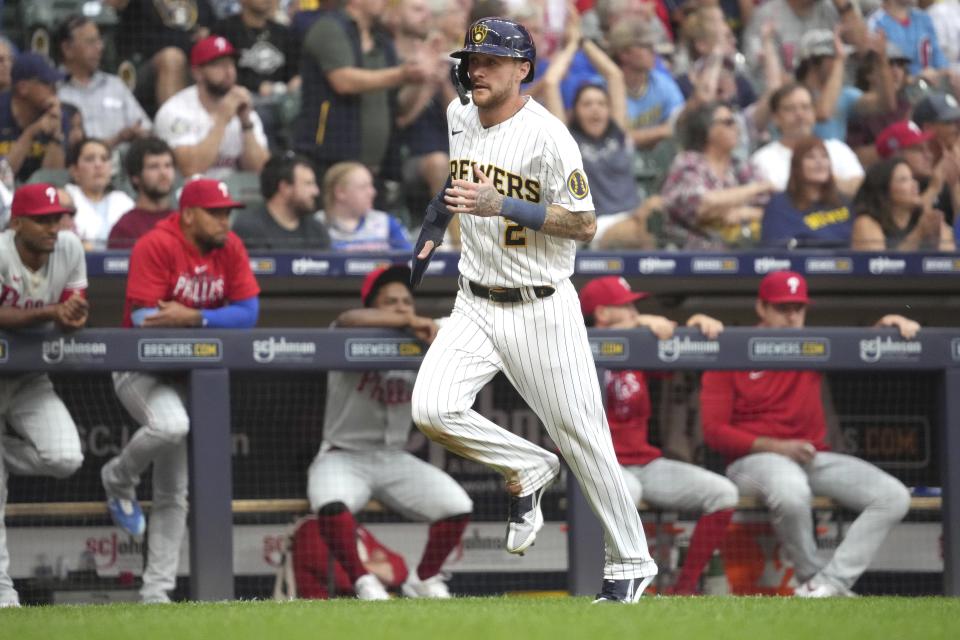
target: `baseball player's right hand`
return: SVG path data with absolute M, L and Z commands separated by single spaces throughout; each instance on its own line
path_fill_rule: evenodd
M 427 344 L 431 344 L 436 337 L 439 328 L 435 321 L 430 318 L 413 315 L 410 321 L 409 327 L 417 338 L 421 341 Z
M 63 329 L 70 330 L 82 328 L 85 324 L 88 318 L 89 304 L 86 299 L 79 294 L 75 294 L 65 301 L 55 306 L 55 321 L 57 325 Z
M 804 440 L 791 439 L 789 440 L 775 440 L 774 452 L 787 457 L 801 465 L 811 462 L 816 454 L 816 449 L 812 443 Z

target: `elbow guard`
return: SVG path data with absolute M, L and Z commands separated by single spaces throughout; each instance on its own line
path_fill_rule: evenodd
M 442 243 L 446 229 L 453 217 L 444 203 L 444 191 L 452 185 L 452 176 L 448 178 L 442 190 L 431 200 L 427 207 L 423 224 L 414 248 L 413 259 L 413 267 L 411 271 L 411 285 L 414 289 L 419 285 L 435 251 Z M 433 241 L 434 246 L 426 258 L 418 258 L 427 241 Z

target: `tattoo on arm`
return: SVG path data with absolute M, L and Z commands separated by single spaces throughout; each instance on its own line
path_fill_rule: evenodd
M 594 237 L 596 230 L 596 215 L 594 211 L 578 212 L 571 212 L 556 204 L 550 204 L 547 208 L 547 214 L 540 232 L 557 237 L 572 239 L 583 242 L 590 242 Z
M 487 217 L 500 215 L 504 196 L 495 190 L 494 186 L 484 186 L 479 189 L 477 193 L 477 201 L 474 211 L 476 215 Z

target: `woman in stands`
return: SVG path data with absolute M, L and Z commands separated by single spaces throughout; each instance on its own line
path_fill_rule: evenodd
M 832 172 L 830 160 L 824 143 L 814 135 L 799 141 L 793 152 L 787 190 L 772 196 L 764 210 L 761 233 L 761 244 L 766 247 L 790 248 L 801 247 L 849 247 L 852 228 L 852 218 L 848 202 L 838 191 Z
M 955 251 L 955 242 L 953 231 L 944 221 L 944 214 L 939 210 L 924 206 L 918 184 L 908 164 L 901 158 L 895 157 L 880 162 L 870 167 L 853 203 L 854 219 L 851 245 L 853 249 L 874 251 L 881 250 L 907 251 L 926 250 Z
M 590 186 L 597 216 L 597 230 L 592 247 L 604 249 L 617 248 L 650 249 L 655 247 L 655 240 L 647 231 L 647 218 L 660 202 L 660 197 L 649 198 L 642 204 L 634 174 L 634 146 L 627 132 L 626 87 L 622 70 L 600 47 L 590 40 L 584 40 L 581 45 L 577 15 L 573 11 L 567 24 L 563 48 L 555 53 L 542 80 L 544 106 L 568 126 L 579 147 Z M 590 62 L 601 74 L 604 83 L 589 80 L 577 89 L 569 117 L 564 107 L 560 86 L 581 46 Z
M 67 164 L 72 183 L 65 185 L 66 199 L 77 211 L 73 219 L 75 230 L 88 250 L 97 250 L 105 248 L 110 229 L 126 212 L 134 208 L 134 201 L 124 192 L 111 189 L 111 160 L 110 149 L 102 139 L 84 138 L 70 148 L 67 158 Z
M 766 197 L 773 189 L 772 184 L 759 178 L 751 164 L 737 159 L 733 154 L 738 142 L 738 126 L 733 111 L 721 102 L 710 102 L 689 109 L 682 115 L 678 125 L 683 151 L 674 159 L 661 192 L 669 215 L 669 236 L 680 239 L 681 248 L 691 250 L 755 246 L 759 236 L 759 225 Z

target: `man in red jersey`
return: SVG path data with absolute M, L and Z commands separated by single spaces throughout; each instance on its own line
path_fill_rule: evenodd
M 705 442 L 730 460 L 726 473 L 744 496 L 761 497 L 770 511 L 773 526 L 802 584 L 794 592 L 801 597 L 824 597 L 853 595 L 850 589 L 869 564 L 891 529 L 908 513 L 911 495 L 900 481 L 861 459 L 829 451 L 822 392 L 822 374 L 815 371 L 755 371 L 706 371 L 702 377 L 701 414 Z M 768 274 L 761 283 L 756 308 L 760 328 L 803 328 L 809 299 L 806 280 L 798 273 L 783 271 Z M 860 513 L 826 565 L 818 558 L 810 504 L 813 495 L 826 495 L 847 508 Z M 875 326 L 896 327 L 904 338 L 912 339 L 919 329 L 918 323 L 899 315 L 886 315 Z
M 241 240 L 228 229 L 231 209 L 244 206 L 233 200 L 223 182 L 202 178 L 185 184 L 180 199 L 180 211 L 158 222 L 153 229 L 139 239 L 131 252 L 123 323 L 123 327 L 178 328 L 251 328 L 257 323 L 259 287 L 250 268 L 248 256 Z M 187 392 L 182 375 L 139 372 L 116 372 L 113 381 L 119 400 L 141 426 L 120 453 L 103 466 L 101 476 L 111 517 L 118 526 L 133 536 L 142 536 L 146 523 L 136 497 L 136 487 L 144 471 L 153 463 L 153 502 L 151 512 L 148 555 L 141 593 L 143 602 L 169 602 L 168 592 L 174 588 L 180 548 L 185 528 L 187 507 L 187 436 L 190 426 L 186 406 Z
M 704 513 L 694 529 L 686 559 L 670 592 L 679 595 L 697 594 L 700 575 L 714 551 L 720 546 L 738 501 L 738 490 L 728 478 L 691 464 L 665 458 L 659 449 L 648 443 L 648 425 L 651 409 L 646 377 L 643 371 L 628 370 L 608 371 L 604 374 L 603 387 L 606 398 L 606 412 L 617 458 L 623 469 L 627 487 L 635 504 L 644 501 L 658 508 Z M 634 304 L 649 294 L 642 292 L 632 292 L 624 277 L 608 276 L 591 280 L 580 292 L 581 307 L 587 326 L 617 329 L 648 328 L 661 340 L 672 339 L 676 323 L 663 316 L 640 314 Z M 686 322 L 687 326 L 697 328 L 711 340 L 723 330 L 722 322 L 702 314 L 695 314 Z

